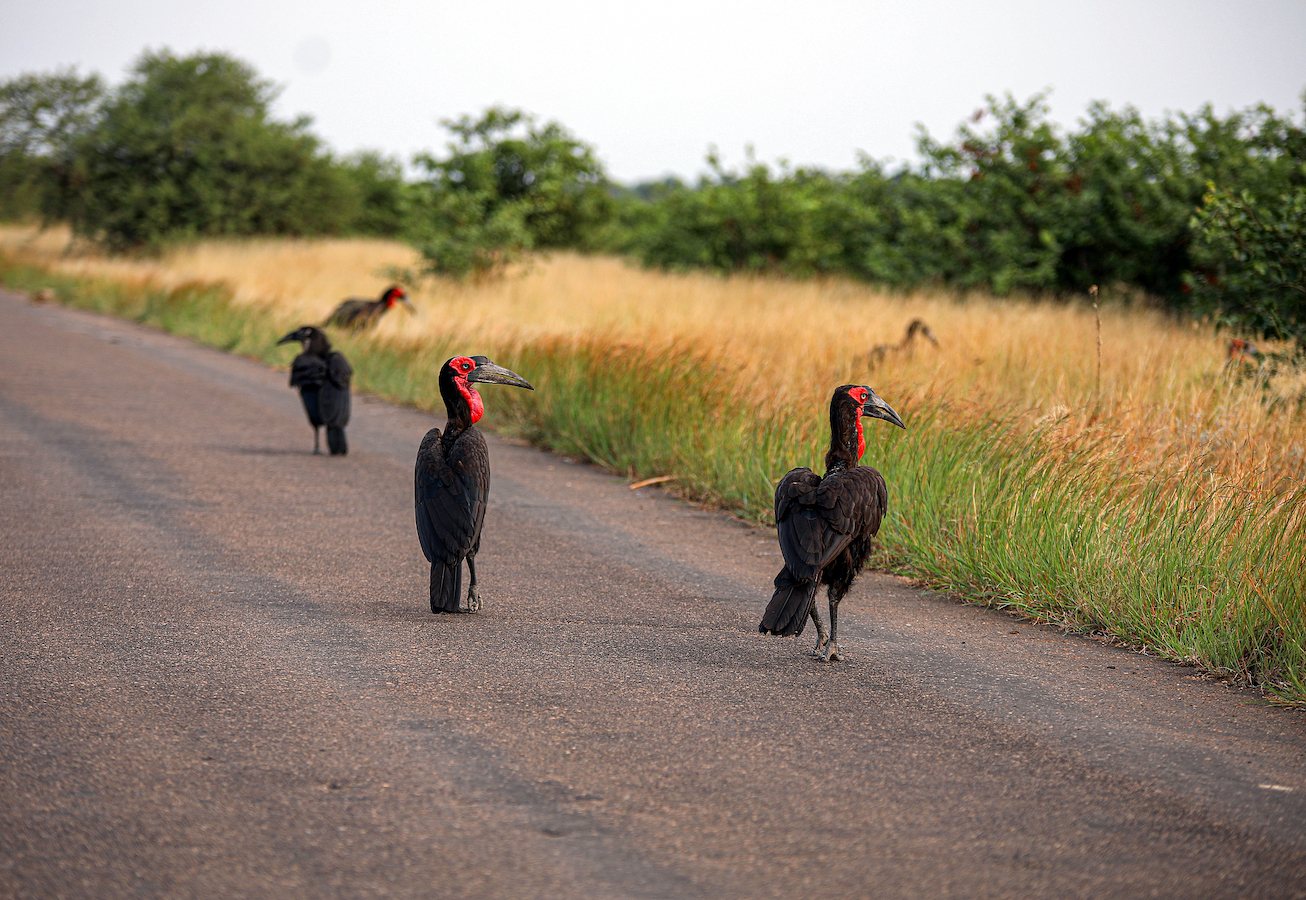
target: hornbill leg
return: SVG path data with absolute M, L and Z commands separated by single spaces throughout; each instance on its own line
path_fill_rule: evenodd
M 818 654 L 820 659 L 827 662 L 842 661 L 843 657 L 836 638 L 837 622 L 837 608 L 842 596 L 842 591 L 835 595 L 832 591 L 829 602 L 830 620 L 830 633 L 829 640 L 823 651 Z
M 468 612 L 475 612 L 480 610 L 482 606 L 477 585 L 474 560 L 475 558 L 475 553 L 471 552 L 466 557 L 469 573 Z
M 320 454 L 319 443 L 319 426 L 314 426 L 314 447 L 313 454 Z
M 443 567 L 435 562 L 432 562 L 430 572 L 430 591 L 431 610 L 432 614 L 439 614 L 444 612 L 443 607 L 438 603 L 437 599 L 440 595 L 440 590 L 443 577 Z
M 817 630 L 818 640 L 813 652 L 819 656 L 829 640 L 829 636 L 827 633 L 818 611 L 817 606 L 814 602 L 810 611 L 810 616 Z

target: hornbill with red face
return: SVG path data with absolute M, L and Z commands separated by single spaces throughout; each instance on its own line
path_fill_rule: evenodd
M 402 287 L 396 285 L 390 287 L 383 292 L 379 299 L 372 301 L 360 298 L 350 298 L 342 302 L 327 318 L 322 327 L 338 326 L 357 330 L 368 327 L 376 323 L 382 315 L 396 305 L 402 303 L 412 313 L 413 308 Z
M 349 423 L 351 409 L 350 386 L 352 368 L 343 354 L 333 349 L 322 330 L 312 326 L 304 326 L 280 339 L 278 344 L 296 341 L 301 342 L 303 350 L 292 362 L 289 386 L 298 388 L 307 417 L 314 430 L 314 454 L 319 453 L 319 428 L 325 425 L 328 446 L 331 455 L 346 455 L 348 450 L 344 427 Z
M 1256 367 L 1262 365 L 1264 354 L 1248 341 L 1240 338 L 1233 338 L 1228 342 L 1226 368 L 1237 365 Z
M 504 384 L 534 390 L 524 378 L 482 356 L 450 358 L 440 369 L 439 386 L 449 419 L 443 432 L 434 427 L 424 436 L 415 463 L 415 513 L 417 533 L 425 556 L 431 564 L 430 597 L 432 613 L 460 612 L 461 564 L 466 559 L 470 580 L 466 611 L 473 612 L 481 608 L 474 561 L 478 552 L 490 481 L 488 448 L 482 435 L 472 426 L 483 416 L 484 403 L 472 383 Z
M 887 485 L 879 471 L 858 463 L 865 449 L 862 417 L 877 417 L 906 428 L 899 415 L 867 385 L 843 385 L 836 389 L 830 403 L 831 445 L 825 457 L 826 474 L 821 478 L 807 467 L 794 468 L 779 481 L 774 499 L 779 543 L 786 564 L 774 580 L 775 591 L 759 626 L 760 632 L 781 635 L 801 634 L 810 615 L 819 633 L 815 652 L 824 662 L 843 659 L 837 643 L 837 606 L 863 566 L 888 504 Z M 821 584 L 827 585 L 831 629 L 827 635 L 816 606 L 816 593 Z

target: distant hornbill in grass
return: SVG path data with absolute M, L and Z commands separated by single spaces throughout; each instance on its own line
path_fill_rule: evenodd
M 484 403 L 472 383 L 496 383 L 534 390 L 524 378 L 482 356 L 460 357 L 450 359 L 440 368 L 439 385 L 449 419 L 443 432 L 434 427 L 425 435 L 417 455 L 415 469 L 415 513 L 417 533 L 425 556 L 431 564 L 430 597 L 432 613 L 460 612 L 461 564 L 466 559 L 470 579 L 466 611 L 473 612 L 481 608 L 474 562 L 479 546 L 490 481 L 488 448 L 482 435 L 472 426 L 483 416 Z
M 911 350 L 917 335 L 924 337 L 934 346 L 938 347 L 938 341 L 929 325 L 920 318 L 915 318 L 907 326 L 903 340 L 896 345 L 882 344 L 872 347 L 866 358 L 868 364 L 873 367 L 882 362 L 889 353 L 897 353 Z
M 898 414 L 866 385 L 843 385 L 836 389 L 830 403 L 831 445 L 825 457 L 826 474 L 821 478 L 807 467 L 794 468 L 779 481 L 774 499 L 779 543 L 786 564 L 774 581 L 775 591 L 759 626 L 760 632 L 781 635 L 801 634 L 810 615 L 819 633 L 815 652 L 824 662 L 843 659 L 837 643 L 837 606 L 863 566 L 888 504 L 887 486 L 881 474 L 872 467 L 858 465 L 865 448 L 861 417 L 877 417 L 906 428 Z M 821 583 L 828 586 L 830 629 L 828 636 L 816 607 L 816 594 Z
M 1241 365 L 1252 367 L 1258 367 L 1264 363 L 1264 354 L 1248 341 L 1240 338 L 1233 338 L 1228 343 L 1227 352 L 1226 367 Z
M 338 351 L 333 350 L 324 333 L 314 326 L 304 326 L 282 337 L 278 344 L 296 341 L 302 343 L 303 351 L 292 362 L 289 386 L 299 389 L 303 405 L 309 421 L 314 429 L 314 454 L 319 453 L 319 428 L 325 426 L 329 450 L 332 455 L 345 455 L 348 451 L 345 428 L 349 421 L 351 408 L 350 387 L 352 368 L 344 356 Z
M 374 325 L 382 315 L 398 303 L 402 304 L 412 312 L 413 308 L 407 297 L 404 289 L 398 285 L 387 288 L 375 302 L 359 298 L 351 298 L 344 301 L 333 311 L 323 324 L 323 327 L 336 326 L 354 329 L 362 329 Z

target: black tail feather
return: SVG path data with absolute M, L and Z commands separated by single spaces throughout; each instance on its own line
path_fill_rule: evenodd
M 436 561 L 431 565 L 430 588 L 431 609 L 433 613 L 449 612 L 454 613 L 458 612 L 461 593 L 461 561 L 449 566 Z
M 760 632 L 785 636 L 801 634 L 810 616 L 819 584 L 819 580 L 801 581 L 796 579 L 787 567 L 775 578 L 775 592 L 766 609 L 759 627 Z
M 327 442 L 331 455 L 346 455 L 348 451 L 346 436 L 344 428 L 332 426 L 328 426 L 326 430 Z

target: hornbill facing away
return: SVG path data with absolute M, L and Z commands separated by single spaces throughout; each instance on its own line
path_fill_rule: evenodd
M 309 421 L 314 429 L 314 454 L 319 453 L 319 427 L 325 426 L 329 450 L 332 455 L 346 455 L 348 450 L 345 431 L 351 412 L 350 386 L 352 368 L 341 352 L 333 350 L 324 333 L 314 326 L 304 326 L 282 338 L 278 344 L 297 341 L 302 343 L 303 351 L 292 362 L 289 386 L 299 389 L 303 405 Z
M 775 591 L 759 626 L 760 632 L 781 635 L 801 634 L 810 615 L 819 633 L 815 652 L 824 662 L 843 659 L 837 643 L 837 606 L 863 566 L 888 504 L 887 486 L 881 474 L 873 468 L 858 464 L 865 448 L 861 417 L 877 417 L 906 428 L 898 414 L 866 385 L 842 385 L 834 391 L 830 406 L 831 444 L 825 458 L 826 473 L 822 478 L 806 467 L 794 468 L 779 481 L 775 497 L 775 518 L 785 566 L 774 580 Z M 827 635 L 816 607 L 816 594 L 821 583 L 828 586 L 830 630 Z
M 479 546 L 490 481 L 488 448 L 482 435 L 473 426 L 483 415 L 484 403 L 472 383 L 494 383 L 534 389 L 524 378 L 482 356 L 450 358 L 440 369 L 439 385 L 449 418 L 444 431 L 434 427 L 425 435 L 417 455 L 415 469 L 415 513 L 417 533 L 425 556 L 431 564 L 430 597 L 432 613 L 459 612 L 462 561 L 466 559 L 470 579 L 466 611 L 473 612 L 481 608 L 474 562 Z
M 333 311 L 322 326 L 338 326 L 353 329 L 360 329 L 369 327 L 376 323 L 382 315 L 398 303 L 402 303 L 412 313 L 413 308 L 402 287 L 396 285 L 390 287 L 383 292 L 379 299 L 372 301 L 359 298 L 351 298 L 344 301 Z

